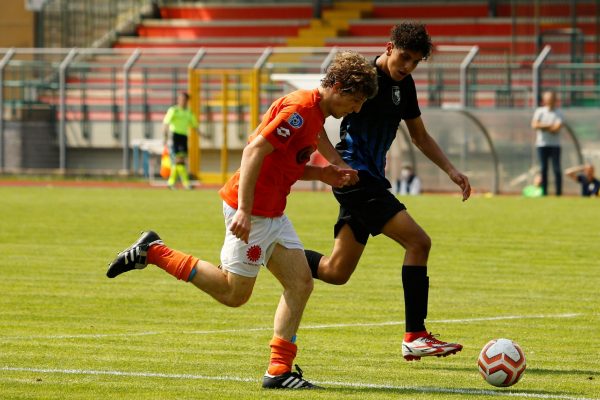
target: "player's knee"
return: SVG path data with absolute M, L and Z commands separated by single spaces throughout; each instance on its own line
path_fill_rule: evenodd
M 250 293 L 234 293 L 224 298 L 222 301 L 223 304 L 229 307 L 235 308 L 240 307 L 248 302 L 248 301 L 250 297 Z
M 326 279 L 327 283 L 338 285 L 343 285 L 347 283 L 356 267 L 358 263 L 343 258 L 333 257 L 328 260 L 328 262 L 323 270 L 323 274 Z
M 222 303 L 228 307 L 234 307 L 232 308 L 240 307 L 247 303 L 250 298 L 252 294 L 252 290 L 233 290 L 225 294 L 219 299 Z
M 308 298 L 312 292 L 314 288 L 314 280 L 310 274 L 306 274 L 306 275 L 298 278 L 294 283 L 290 289 L 296 293 L 299 297 Z
M 426 258 L 429 254 L 431 247 L 431 239 L 427 234 L 423 233 L 424 234 L 413 236 L 409 242 L 405 246 L 406 250 L 411 252 L 412 254 L 421 256 Z
M 423 234 L 418 237 L 415 243 L 416 245 L 416 250 L 420 253 L 427 256 L 429 254 L 431 247 L 431 241 L 430 237 L 426 234 Z
M 310 275 L 300 280 L 300 289 L 299 287 L 300 292 L 307 296 L 310 296 L 314 288 L 314 281 Z
M 336 285 L 342 285 L 346 284 L 349 280 L 351 275 L 346 273 L 344 272 L 346 271 L 336 271 L 336 272 L 330 275 L 328 281 L 328 283 Z

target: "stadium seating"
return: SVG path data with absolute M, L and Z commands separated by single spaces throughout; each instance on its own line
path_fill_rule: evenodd
M 292 46 L 298 47 L 317 46 L 348 48 L 365 47 L 382 48 L 388 40 L 390 27 L 401 20 L 412 19 L 425 22 L 436 46 L 432 59 L 437 69 L 433 72 L 427 63 L 414 74 L 423 106 L 459 102 L 459 65 L 467 51 L 445 53 L 442 49 L 448 46 L 479 46 L 479 53 L 473 65 L 475 83 L 479 91 L 474 99 L 477 105 L 486 106 L 503 105 L 527 105 L 531 82 L 531 66 L 539 49 L 537 35 L 541 32 L 558 32 L 552 39 L 553 53 L 551 62 L 569 61 L 572 56 L 572 36 L 563 33 L 571 26 L 569 3 L 543 5 L 536 11 L 532 5 L 519 3 L 512 8 L 503 3 L 491 14 L 486 0 L 476 2 L 428 3 L 415 1 L 391 3 L 367 1 L 337 1 L 322 11 L 320 20 L 313 18 L 313 2 L 275 3 L 182 3 L 160 7 L 160 19 L 143 19 L 136 29 L 136 36 L 122 36 L 114 43 L 114 48 L 132 51 L 136 48 L 196 49 L 201 48 L 258 48 Z M 152 69 L 149 75 L 139 68 L 131 77 L 133 98 L 135 118 L 150 118 L 155 121 L 159 120 L 163 108 L 173 101 L 173 92 L 164 87 L 173 79 L 173 71 Z M 108 106 L 112 101 L 106 89 L 113 83 L 114 73 L 97 68 L 88 72 L 84 81 L 93 87 L 85 92 L 71 89 L 68 102 L 75 107 L 85 97 L 92 98 L 96 109 Z M 583 54 L 597 54 L 597 25 L 594 17 L 578 17 L 576 25 L 584 39 Z M 175 86 L 183 88 L 186 84 L 185 69 L 190 56 L 188 52 L 181 62 L 170 61 L 179 68 Z M 590 16 L 597 13 L 596 3 L 589 1 L 578 5 L 577 15 Z M 101 118 L 114 118 L 114 111 L 95 110 L 90 115 Z M 223 57 L 211 60 L 229 67 L 233 59 Z M 504 92 L 514 97 L 513 90 L 520 98 L 503 103 Z M 78 87 L 78 76 L 71 76 L 68 81 L 73 89 Z M 144 86 L 154 87 L 149 94 L 135 95 Z M 536 28 L 533 16 L 537 11 L 542 20 Z M 122 78 L 117 74 L 116 83 L 122 86 Z M 439 95 L 435 92 L 443 87 L 446 94 Z M 161 62 L 148 59 L 145 64 Z M 510 17 L 516 12 L 520 18 Z M 145 103 L 145 111 L 139 108 Z
M 543 44 L 552 44 L 552 52 L 542 65 L 541 89 L 552 87 L 564 93 L 561 105 L 598 105 L 598 72 L 589 64 L 580 69 L 581 62 L 599 61 L 598 0 L 579 0 L 572 16 L 571 2 L 554 0 L 532 4 L 524 0 L 503 0 L 494 12 L 490 12 L 487 0 L 424 1 L 334 1 L 314 19 L 313 1 L 269 2 L 230 0 L 219 4 L 215 1 L 198 2 L 162 1 L 156 4 L 174 4 L 136 15 L 118 35 L 107 34 L 102 37 L 102 44 L 115 37 L 113 49 L 77 47 L 78 55 L 71 60 L 66 70 L 65 109 L 58 107 L 63 99 L 59 94 L 60 67 L 71 48 L 61 49 L 49 58 L 44 56 L 32 61 L 27 54 L 11 61 L 4 71 L 6 96 L 13 109 L 30 103 L 43 106 L 59 118 L 66 117 L 64 130 L 69 148 L 118 150 L 125 141 L 151 140 L 161 135 L 161 120 L 167 107 L 175 102 L 177 92 L 188 88 L 188 65 L 202 52 L 197 67 L 219 69 L 252 68 L 261 55 L 273 51 L 263 65 L 260 99 L 263 109 L 290 87 L 273 73 L 281 76 L 292 73 L 319 74 L 333 47 L 353 48 L 370 57 L 380 53 L 388 39 L 390 27 L 401 20 L 410 19 L 425 22 L 435 45 L 433 56 L 413 73 L 422 107 L 455 106 L 466 98 L 468 106 L 492 108 L 510 107 L 526 109 L 532 106 L 532 65 Z M 222 94 L 230 94 L 228 106 L 231 132 L 237 145 L 249 128 L 249 82 L 233 82 L 225 93 L 220 75 L 203 74 L 200 104 L 204 126 L 213 131 L 210 145 L 217 146 L 223 112 Z M 466 75 L 468 85 L 466 97 L 462 96 L 460 65 L 475 44 L 480 48 Z M 204 97 L 207 92 L 215 93 L 212 97 Z M 582 92 L 572 94 L 573 87 Z M 28 67 L 32 72 L 22 73 Z
M 537 50 L 536 31 L 534 17 L 535 13 L 531 5 L 518 6 L 519 19 L 510 18 L 514 11 L 505 5 L 499 7 L 495 15 L 490 17 L 487 2 L 475 2 L 464 3 L 458 2 L 450 4 L 408 2 L 400 4 L 374 3 L 370 18 L 349 21 L 347 36 L 339 38 L 328 38 L 326 45 L 348 45 L 352 46 L 379 43 L 387 38 L 390 26 L 401 19 L 414 19 L 424 21 L 436 45 L 477 45 L 483 48 L 499 50 L 504 49 L 516 56 L 534 57 Z M 542 6 L 539 11 L 542 22 L 539 27 L 540 32 L 555 31 L 571 27 L 571 22 L 569 3 L 560 5 Z M 596 21 L 592 16 L 597 14 L 596 6 L 592 3 L 578 5 L 577 14 L 581 16 L 591 16 L 587 18 L 577 18 L 577 28 L 588 37 L 586 50 L 592 54 L 595 49 Z
M 156 20 L 144 20 L 138 28 L 136 37 L 122 37 L 115 43 L 115 47 L 246 47 L 287 46 L 286 37 L 296 37 L 300 29 L 309 26 L 313 11 L 311 2 L 303 3 L 233 4 L 216 5 L 212 4 L 173 5 L 161 7 L 160 12 L 162 19 Z
M 323 11 L 320 19 L 312 19 L 312 2 L 296 3 L 260 3 L 256 4 L 228 3 L 220 5 L 196 3 L 166 6 L 160 9 L 161 20 L 144 20 L 137 29 L 137 37 L 121 37 L 114 47 L 159 47 L 170 46 L 193 47 L 227 46 L 231 47 L 290 46 L 359 46 L 372 45 L 379 46 L 387 40 L 390 26 L 402 19 L 412 19 L 424 21 L 436 45 L 475 45 L 500 52 L 506 51 L 515 56 L 530 59 L 539 51 L 536 34 L 572 28 L 569 3 L 543 5 L 536 11 L 533 5 L 517 3 L 513 8 L 503 2 L 498 6 L 494 16 L 490 15 L 487 0 L 477 2 L 425 3 L 415 1 L 398 3 L 380 3 L 369 1 L 339 1 Z M 597 23 L 594 17 L 598 12 L 596 4 L 591 1 L 577 4 L 577 28 L 585 38 L 585 53 L 592 54 L 597 50 Z M 561 48 L 560 42 L 567 42 L 559 52 L 567 54 L 570 38 L 564 37 L 556 43 Z M 535 27 L 534 18 L 537 11 L 542 19 L 539 27 Z M 515 13 L 521 17 L 515 19 L 510 17 Z

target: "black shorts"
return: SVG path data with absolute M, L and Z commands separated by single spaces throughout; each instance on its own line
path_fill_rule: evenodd
M 187 154 L 188 152 L 188 136 L 186 135 L 182 135 L 177 133 L 173 133 L 172 136 L 172 148 L 171 150 L 173 155 L 183 154 Z
M 369 235 L 375 236 L 380 234 L 385 224 L 400 211 L 407 209 L 389 190 L 387 183 L 376 179 L 366 172 L 359 171 L 360 182 L 355 185 L 342 188 L 334 188 L 333 193 L 340 205 L 338 220 L 334 227 L 334 237 L 336 237 L 344 224 L 348 224 L 352 230 L 356 240 L 360 243 L 366 245 Z

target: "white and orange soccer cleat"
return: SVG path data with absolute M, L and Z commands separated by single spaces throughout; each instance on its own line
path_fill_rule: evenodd
M 407 335 L 405 335 L 405 339 L 402 343 L 402 352 L 403 356 L 407 361 L 420 360 L 421 357 L 430 356 L 445 357 L 449 355 L 454 354 L 462 350 L 462 345 L 455 343 L 449 343 L 438 340 L 434 334 L 424 332 L 411 341 L 406 341 Z

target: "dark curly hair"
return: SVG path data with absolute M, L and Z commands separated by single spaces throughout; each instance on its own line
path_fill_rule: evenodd
M 377 93 L 378 85 L 376 68 L 365 57 L 354 51 L 343 51 L 337 53 L 327 70 L 326 76 L 320 81 L 323 88 L 332 87 L 338 82 L 340 85 L 340 92 L 355 95 L 367 98 L 372 98 Z
M 423 56 L 423 59 L 427 59 L 431 55 L 432 47 L 431 37 L 429 35 L 424 24 L 416 22 L 403 22 L 391 28 L 391 36 L 390 40 L 393 44 L 395 48 L 400 48 L 412 51 L 420 52 Z

